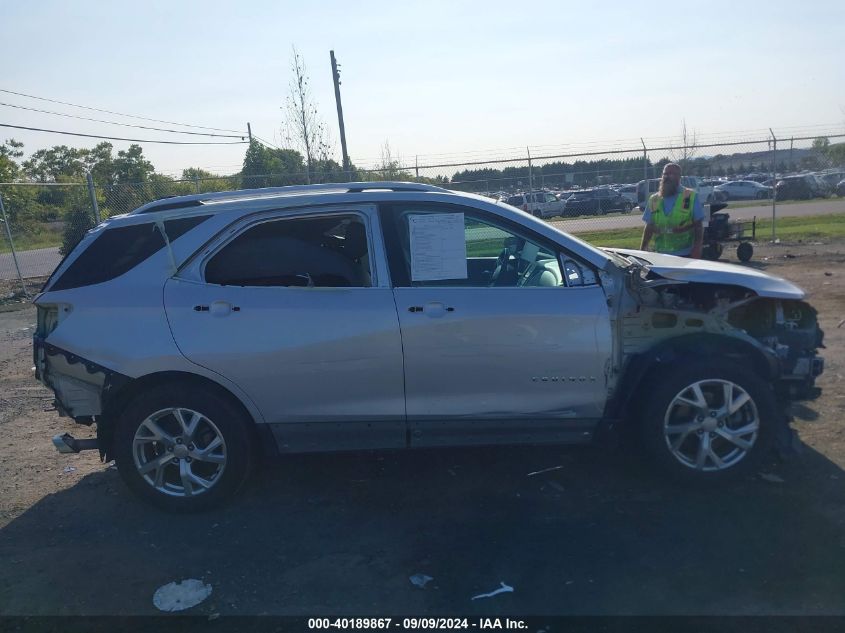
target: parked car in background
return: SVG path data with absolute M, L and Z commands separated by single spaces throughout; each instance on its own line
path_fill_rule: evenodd
M 616 190 L 618 192 L 632 203 L 633 206 L 637 204 L 637 184 L 628 184 L 617 187 Z
M 741 180 L 723 183 L 714 189 L 721 192 L 727 196 L 725 200 L 750 200 L 771 198 L 773 191 L 771 187 L 767 187 L 755 181 Z
M 841 180 L 845 179 L 845 171 L 841 170 L 833 170 L 835 171 L 830 171 L 819 174 L 831 188 L 834 191 Z
M 100 223 L 67 255 L 35 298 L 37 324 L 33 339 L 34 377 L 54 393 L 57 412 L 88 428 L 96 424 L 96 438 L 80 440 L 65 432 L 52 440 L 62 454 L 97 449 L 104 460 L 113 460 L 129 489 L 152 503 L 171 511 L 199 511 L 233 497 L 261 457 L 304 452 L 518 444 L 589 444 L 613 435 L 641 449 L 668 481 L 714 485 L 708 500 L 716 511 L 728 481 L 756 471 L 776 444 L 789 437 L 789 401 L 816 397 L 815 380 L 823 371 L 822 333 L 803 290 L 788 281 L 749 268 L 624 249 L 599 249 L 505 204 L 420 183 L 362 182 L 199 194 L 161 199 Z
M 834 188 L 834 184 L 830 182 L 820 174 L 811 174 L 812 178 L 816 181 L 818 191 L 821 197 L 826 197 L 830 196 L 833 192 Z
M 785 177 L 778 181 L 775 188 L 776 194 L 778 200 L 805 200 L 817 197 L 821 197 L 822 193 L 816 180 L 808 174 Z
M 727 194 L 716 188 L 723 184 L 727 181 L 715 179 L 700 179 L 698 191 L 702 197 L 704 204 L 718 203 L 727 201 Z
M 608 187 L 577 191 L 565 201 L 563 215 L 567 217 L 583 215 L 601 215 L 615 211 L 629 212 L 634 208 L 634 204 L 624 195 Z
M 835 189 L 835 193 L 836 195 L 841 197 L 845 197 L 845 179 L 843 179 L 836 185 Z
M 507 198 L 506 203 L 541 218 L 548 218 L 562 215 L 565 205 L 565 201 L 561 199 L 556 195 L 546 191 L 536 191 L 513 195 Z
M 771 174 L 761 173 L 756 172 L 752 173 L 746 175 L 742 180 L 754 181 L 761 184 L 765 181 L 771 178 Z

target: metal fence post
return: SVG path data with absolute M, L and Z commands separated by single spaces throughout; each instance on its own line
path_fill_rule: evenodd
M 643 147 L 643 177 L 647 184 L 649 178 L 648 159 L 648 151 L 645 143 L 642 137 L 641 139 L 641 143 Z
M 774 242 L 776 238 L 776 162 L 777 140 L 775 134 L 771 128 L 769 128 L 773 140 L 772 167 L 772 241 Z
M 21 272 L 9 224 L 3 202 L 2 196 L 0 193 L 0 212 L 2 212 L 2 220 L 5 226 L 17 274 L 23 293 L 26 299 L 30 299 L 21 273 Z
M 529 200 L 533 201 L 533 173 L 531 157 L 530 150 L 527 146 L 526 148 L 528 160 L 529 176 L 529 195 L 530 193 Z
M 92 176 L 90 172 L 87 172 L 86 175 L 87 184 L 95 220 L 95 225 L 97 225 L 101 222 L 99 209 L 98 205 Z

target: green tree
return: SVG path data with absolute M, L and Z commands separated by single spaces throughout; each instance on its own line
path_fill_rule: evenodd
M 332 149 L 327 128 L 318 111 L 318 105 L 311 91 L 305 62 L 294 45 L 292 49 L 291 71 L 292 75 L 284 108 L 286 115 L 284 127 L 288 143 L 300 151 L 305 160 L 306 182 L 310 184 L 317 162 L 329 160 Z
M 23 156 L 23 143 L 10 139 L 6 139 L 0 146 L 0 182 L 6 183 L 15 181 L 18 177 L 20 172 L 20 167 L 14 159 L 19 158 Z
M 21 186 L 7 185 L 0 188 L 10 227 L 13 231 L 30 233 L 39 231 L 38 221 L 41 214 L 41 207 L 37 201 L 35 188 L 27 186 Z M 15 161 L 23 156 L 23 143 L 12 139 L 7 139 L 0 146 L 0 183 L 13 183 L 21 179 L 23 172 L 20 165 Z
M 257 141 L 253 140 L 249 145 L 245 155 L 242 169 L 240 174 L 241 182 L 240 187 L 245 189 L 302 184 L 306 182 L 305 168 L 302 155 L 295 150 L 287 149 L 275 149 L 267 147 Z
M 111 173 L 106 190 L 106 205 L 111 213 L 126 213 L 156 198 L 150 183 L 155 172 L 153 164 L 144 157 L 142 147 L 136 144 L 131 144 L 127 150 L 121 150 L 111 162 Z
M 825 154 L 830 146 L 830 140 L 826 137 L 818 137 L 813 140 L 812 147 L 813 150 L 820 153 Z
M 44 183 L 56 182 L 58 178 L 63 176 L 70 179 L 83 179 L 87 167 L 82 160 L 87 151 L 62 145 L 46 149 L 37 150 L 22 166 L 25 173 L 32 180 Z
M 82 186 L 69 189 L 65 199 L 64 224 L 62 243 L 59 249 L 61 255 L 67 255 L 84 236 L 86 232 L 94 226 L 94 217 L 90 199 L 87 189 Z

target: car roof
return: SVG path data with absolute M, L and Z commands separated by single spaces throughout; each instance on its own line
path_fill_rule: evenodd
M 237 202 L 269 198 L 282 198 L 305 193 L 316 194 L 356 193 L 366 191 L 429 191 L 446 192 L 446 189 L 432 185 L 417 183 L 393 181 L 335 183 L 235 190 L 167 197 L 150 202 L 132 211 L 129 215 L 135 215 L 180 208 L 187 208 L 199 206 L 205 203 L 226 201 Z
M 529 224 L 537 223 L 535 231 L 566 236 L 570 248 L 593 264 L 600 267 L 610 259 L 608 254 L 576 237 L 531 216 L 512 206 L 477 194 L 455 191 L 427 184 L 406 182 L 381 181 L 375 182 L 336 183 L 220 192 L 165 198 L 144 205 L 128 214 L 110 217 L 93 230 L 153 222 L 157 223 L 179 218 L 223 214 L 231 214 L 233 218 L 249 214 L 300 207 L 323 206 L 334 212 L 338 205 L 371 204 L 395 202 L 436 202 L 449 204 L 462 203 L 478 209 L 492 211 L 506 219 Z

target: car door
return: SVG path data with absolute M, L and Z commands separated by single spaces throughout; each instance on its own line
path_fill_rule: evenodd
M 373 206 L 358 205 L 349 207 L 266 214 L 240 222 L 210 245 L 164 286 L 164 304 L 175 341 L 187 359 L 227 378 L 249 395 L 273 429 L 282 450 L 404 446 L 406 437 L 401 339 L 393 296 L 388 281 L 377 214 Z
M 595 271 L 529 230 L 481 210 L 455 205 L 399 204 L 381 209 L 403 342 L 407 417 L 413 445 L 462 444 L 553 440 L 588 441 L 603 410 L 607 389 L 605 367 L 610 355 L 611 338 L 607 302 Z

